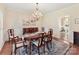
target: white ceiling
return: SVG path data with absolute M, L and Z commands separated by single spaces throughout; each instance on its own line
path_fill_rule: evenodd
M 47 12 L 53 11 L 67 7 L 73 5 L 75 3 L 39 3 L 39 5 L 38 5 L 41 12 L 44 13 L 49 13 Z M 6 3 L 4 4 L 8 7 L 6 8 L 12 9 L 18 11 L 25 11 L 27 13 L 32 13 L 34 11 L 35 7 L 35 3 Z

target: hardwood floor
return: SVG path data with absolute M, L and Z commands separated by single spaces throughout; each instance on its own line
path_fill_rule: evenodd
M 79 46 L 75 45 L 73 45 L 66 54 L 67 55 L 79 55 Z
M 12 44 L 8 42 L 5 42 L 5 43 L 0 53 L 0 55 L 11 55 L 11 53 L 12 47 L 11 49 Z
M 4 45 L 4 48 L 3 46 L 1 53 L 0 51 L 0 55 L 11 55 L 11 53 L 12 47 L 11 49 L 12 44 L 8 42 L 7 41 Z M 66 55 L 79 55 L 79 46 L 73 45 L 72 46 L 67 52 Z

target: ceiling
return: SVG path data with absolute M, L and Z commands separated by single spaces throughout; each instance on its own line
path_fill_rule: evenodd
M 32 13 L 34 11 L 35 7 L 35 3 L 6 3 L 4 4 L 7 8 L 18 11 L 23 11 L 27 13 Z M 38 5 L 41 12 L 43 13 L 47 13 L 51 11 L 55 11 L 72 5 L 75 3 L 39 3 L 39 5 Z

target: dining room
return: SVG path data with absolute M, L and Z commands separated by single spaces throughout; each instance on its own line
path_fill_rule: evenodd
M 0 42 L 0 51 L 1 49 L 0 54 L 3 55 L 60 55 L 73 54 L 70 52 L 71 48 L 73 48 L 74 41 L 73 34 L 74 36 L 73 32 L 75 31 L 79 31 L 78 28 L 78 26 L 79 24 L 75 24 L 75 19 L 78 19 L 79 12 L 78 14 L 79 6 L 79 4 L 71 3 L 0 3 L 0 11 L 1 11 L 0 13 L 1 17 L 0 15 L 1 21 L 1 27 L 0 29 L 2 29 L 1 32 L 2 35 L 3 33 L 3 36 L 0 36 L 1 39 L 0 40 L 1 44 Z

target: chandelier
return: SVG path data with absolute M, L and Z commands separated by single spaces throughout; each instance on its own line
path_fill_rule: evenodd
M 39 20 L 43 15 L 39 9 L 38 4 L 39 3 L 36 3 L 36 7 L 33 13 L 32 14 L 32 19 L 37 20 Z
M 38 21 L 43 15 L 39 9 L 38 4 L 39 3 L 34 4 L 36 5 L 35 8 L 35 9 L 31 15 L 26 18 L 29 20 L 24 20 L 23 23 L 23 25 L 28 25 L 33 24 L 31 25 L 35 24 L 34 25 L 36 24 L 34 22 Z

